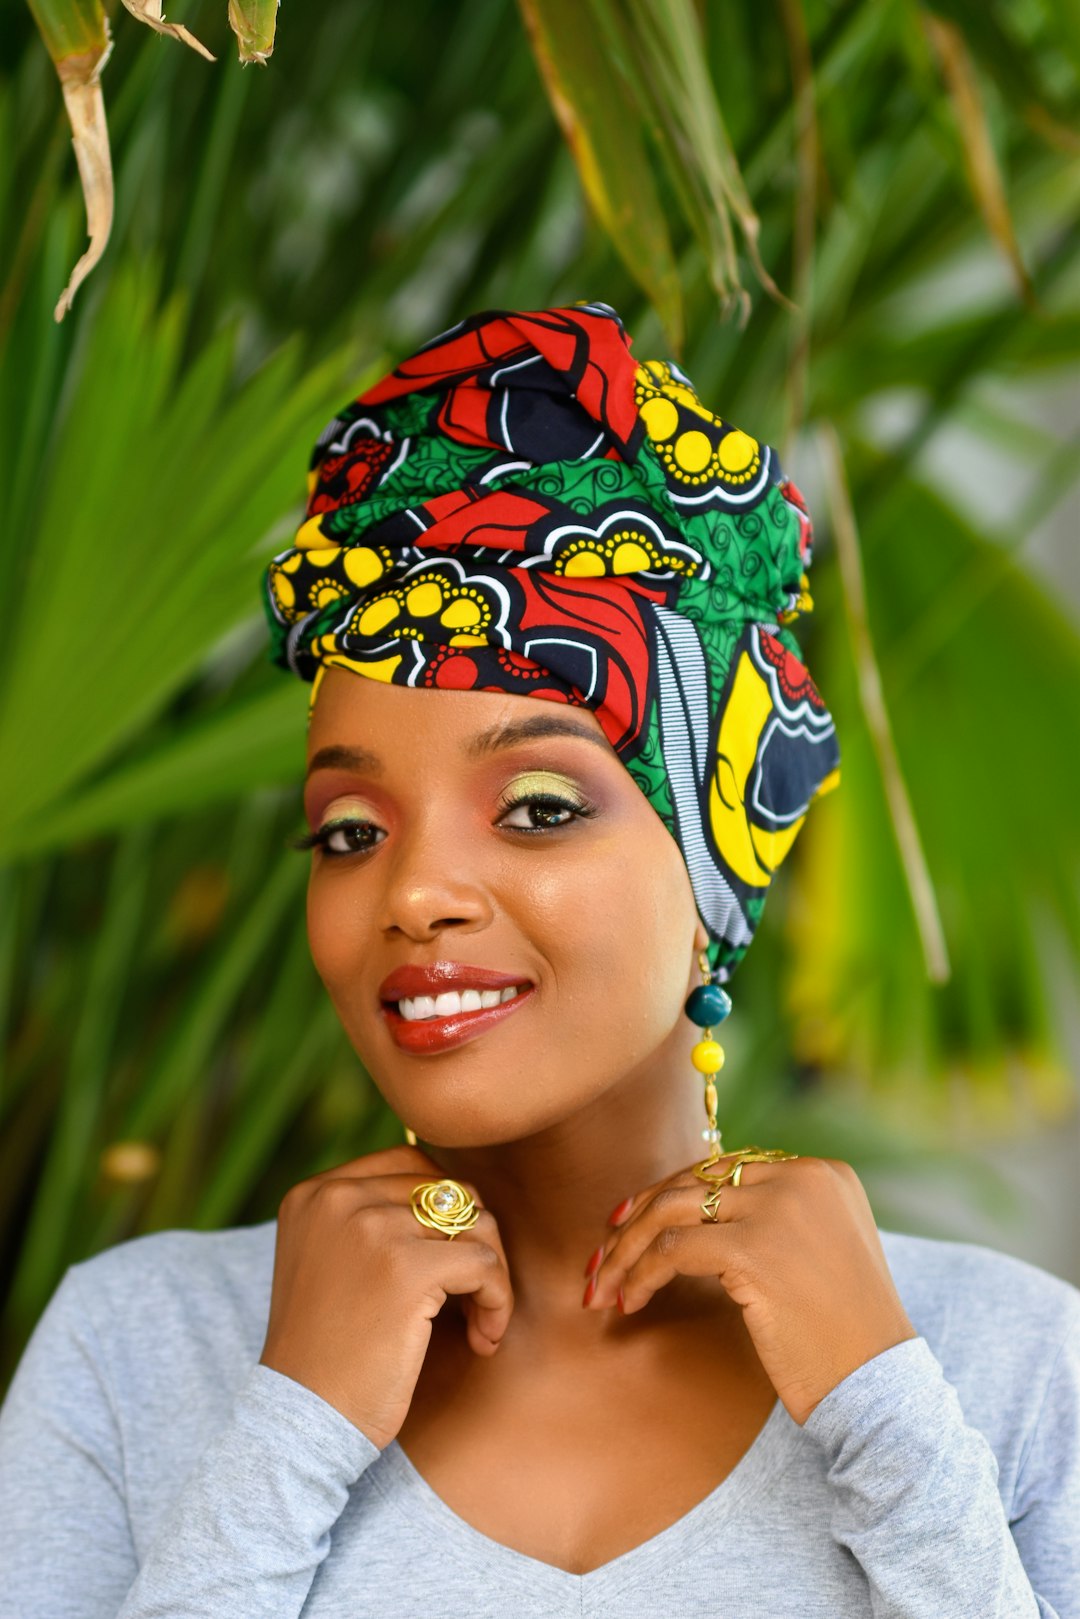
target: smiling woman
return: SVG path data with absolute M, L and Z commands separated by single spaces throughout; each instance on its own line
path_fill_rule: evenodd
M 716 1090 L 728 982 L 751 942 L 771 880 L 814 800 L 838 780 L 834 726 L 787 626 L 809 603 L 810 521 L 773 451 L 704 408 L 677 366 L 636 361 L 615 311 L 587 303 L 567 309 L 477 315 L 433 340 L 331 422 L 315 450 L 306 523 L 264 579 L 274 660 L 312 683 L 307 746 L 308 932 L 313 959 L 352 1044 L 406 1128 L 407 1141 L 316 1174 L 289 1190 L 274 1222 L 216 1233 L 163 1232 L 124 1243 L 70 1269 L 37 1327 L 0 1414 L 0 1547 L 11 1614 L 229 1619 L 409 1615 L 838 1615 L 872 1619 L 1063 1619 L 1080 1611 L 1080 1292 L 1035 1267 L 984 1248 L 882 1231 L 850 1165 L 754 1145 L 723 1151 Z M 39 1579 L 41 1502 L 64 1506 L 51 1516 L 49 1585 Z
M 556 1125 L 577 1105 L 645 1066 L 647 1086 L 656 1091 L 656 1062 L 666 1062 L 672 1090 L 689 1067 L 681 1009 L 691 986 L 695 950 L 707 942 L 678 847 L 613 751 L 592 714 L 559 724 L 556 736 L 521 729 L 538 704 L 527 698 L 497 693 L 419 692 L 330 669 L 313 712 L 310 739 L 315 758 L 340 738 L 358 737 L 386 765 L 378 774 L 323 767 L 308 777 L 306 809 L 318 848 L 309 886 L 308 927 L 313 958 L 352 1042 L 397 1112 L 426 1140 L 449 1146 L 522 1139 Z M 497 1011 L 439 1007 L 434 998 L 456 989 L 483 988 L 477 971 L 495 974 L 498 987 L 529 986 Z M 452 1051 L 461 1055 L 441 1065 L 437 1084 L 397 1054 Z M 528 1052 L 530 1083 L 507 1088 L 504 1067 Z M 492 736 L 476 730 L 488 712 L 502 736 Z M 687 1093 L 689 1118 L 697 1124 L 701 1101 Z

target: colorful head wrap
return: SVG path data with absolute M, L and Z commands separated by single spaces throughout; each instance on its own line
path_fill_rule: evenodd
M 716 982 L 727 980 L 752 938 L 771 878 L 799 830 L 811 799 L 837 783 L 839 758 L 833 722 L 800 658 L 787 621 L 813 605 L 806 590 L 812 527 L 802 498 L 771 449 L 706 409 L 677 365 L 634 359 L 619 315 L 600 302 L 568 308 L 475 314 L 432 340 L 343 410 L 324 430 L 313 453 L 306 522 L 263 576 L 273 662 L 318 686 L 327 665 L 411 687 L 500 691 L 590 707 L 614 749 L 678 843 L 687 864 Z

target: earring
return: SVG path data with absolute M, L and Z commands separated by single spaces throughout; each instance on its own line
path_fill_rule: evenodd
M 404 1125 L 406 1143 L 412 1146 L 417 1146 L 417 1138 L 415 1134 L 409 1126 Z
M 703 1029 L 703 1038 L 692 1048 L 691 1059 L 694 1067 L 705 1076 L 704 1100 L 708 1124 L 701 1137 L 709 1144 L 710 1154 L 707 1163 L 715 1162 L 721 1155 L 721 1133 L 717 1125 L 717 1093 L 714 1076 L 723 1066 L 726 1057 L 723 1048 L 712 1038 L 713 1026 L 723 1021 L 732 1009 L 731 997 L 719 986 L 713 983 L 707 952 L 703 950 L 698 953 L 698 964 L 704 980 L 687 998 L 684 1009 L 689 1019 Z

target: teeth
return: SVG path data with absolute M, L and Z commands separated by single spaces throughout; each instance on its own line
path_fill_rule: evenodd
M 481 990 L 469 988 L 460 992 L 444 992 L 435 997 L 423 996 L 402 999 L 397 1003 L 400 1015 L 407 1021 L 417 1021 L 435 1017 L 439 1018 L 492 1007 L 516 997 L 519 986 L 508 986 L 502 990 Z

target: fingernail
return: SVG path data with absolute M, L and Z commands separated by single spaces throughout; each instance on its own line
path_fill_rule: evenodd
M 583 1307 L 587 1306 L 592 1298 L 596 1288 L 596 1275 L 590 1277 L 585 1290 L 583 1300 Z
M 628 1213 L 633 1200 L 631 1195 L 619 1203 L 609 1216 L 608 1224 L 617 1225 Z
M 625 1305 L 623 1291 L 622 1287 L 619 1287 L 617 1295 L 617 1306 L 620 1313 L 625 1314 Z
M 602 1243 L 591 1257 L 585 1269 L 584 1275 L 590 1276 L 597 1270 L 601 1262 L 605 1250 Z

